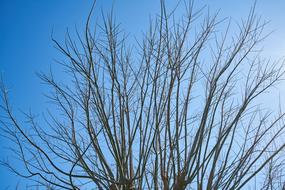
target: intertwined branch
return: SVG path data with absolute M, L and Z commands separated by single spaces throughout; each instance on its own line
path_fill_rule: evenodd
M 232 26 L 230 22 L 225 26 L 226 20 L 218 20 L 218 15 L 205 14 L 204 8 L 195 12 L 192 2 L 185 4 L 185 15 L 178 21 L 175 16 L 175 11 L 168 13 L 164 1 L 161 1 L 161 12 L 151 23 L 141 42 L 130 45 L 130 41 L 115 22 L 112 15 L 103 17 L 104 23 L 93 28 L 90 24 L 93 8 L 88 17 L 84 35 L 79 35 L 76 43 L 68 33 L 64 44 L 53 39 L 56 46 L 67 59 L 62 64 L 65 68 L 69 77 L 64 79 L 63 83 L 57 82 L 52 74 L 40 74 L 40 78 L 51 87 L 50 99 L 60 110 L 48 112 L 40 122 L 36 121 L 32 113 L 26 114 L 28 125 L 24 125 L 15 118 L 8 100 L 8 93 L 2 85 L 2 109 L 7 116 L 0 119 L 6 136 L 16 143 L 15 153 L 22 161 L 26 169 L 26 173 L 18 172 L 11 163 L 5 162 L 8 167 L 21 176 L 35 180 L 38 185 L 54 189 L 171 189 L 175 190 L 190 189 L 218 189 L 229 190 L 252 186 L 252 181 L 263 172 L 267 173 L 265 181 L 261 188 L 265 189 L 284 186 L 281 180 L 276 184 L 274 179 L 282 172 L 280 158 L 284 145 L 280 138 L 284 133 L 283 112 L 273 117 L 259 106 L 255 100 L 281 80 L 284 70 L 280 62 L 273 62 L 262 59 L 258 51 L 259 43 L 264 39 L 263 30 L 265 25 L 255 14 L 253 8 L 246 20 L 242 21 L 237 30 L 230 32 Z

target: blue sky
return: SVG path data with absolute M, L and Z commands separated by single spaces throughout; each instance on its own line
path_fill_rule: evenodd
M 43 112 L 48 105 L 43 95 L 47 90 L 34 73 L 42 71 L 48 71 L 51 66 L 56 69 L 56 64 L 54 59 L 60 59 L 60 54 L 53 46 L 51 39 L 52 30 L 55 38 L 62 41 L 67 28 L 74 32 L 75 26 L 80 30 L 84 24 L 89 10 L 93 1 L 65 0 L 50 0 L 46 1 L 40 0 L 0 0 L 0 70 L 6 84 L 11 91 L 10 98 L 15 111 L 19 109 L 24 110 L 31 108 L 35 112 L 39 113 Z M 128 0 L 98 0 L 94 18 L 101 14 L 101 9 L 108 10 L 114 5 L 117 21 L 121 23 L 124 30 L 130 33 L 131 38 L 140 33 L 147 25 L 149 16 L 159 12 L 159 0 L 146 0 L 142 1 Z M 267 31 L 275 31 L 264 43 L 264 55 L 276 58 L 285 55 L 285 0 L 279 0 L 269 1 L 267 0 L 259 0 L 257 3 L 257 14 L 263 18 L 271 21 L 267 27 Z M 220 17 L 232 17 L 235 22 L 246 16 L 253 2 L 252 0 L 241 0 L 237 1 L 219 0 L 196 0 L 196 6 L 209 5 L 211 11 L 220 10 Z M 0 189 L 10 186 L 12 190 L 19 180 L 19 179 L 5 169 L 0 165 Z M 6 151 L 5 147 L 10 145 L 5 138 L 0 138 L 0 159 L 4 159 L 9 158 L 10 154 Z M 168 7 L 174 6 L 176 1 L 172 1 L 168 0 Z

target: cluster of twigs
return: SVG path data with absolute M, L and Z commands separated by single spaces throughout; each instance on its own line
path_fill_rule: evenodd
M 25 173 L 17 171 L 10 162 L 4 164 L 21 176 L 35 180 L 38 185 L 54 189 L 166 189 L 180 190 L 185 189 L 220 189 L 229 190 L 252 186 L 255 178 L 258 182 L 260 189 L 282 188 L 283 184 L 280 176 L 282 165 L 279 157 L 284 147 L 283 142 L 279 140 L 284 130 L 283 112 L 273 118 L 253 101 L 281 80 L 284 70 L 282 65 L 261 59 L 256 51 L 264 37 L 262 32 L 265 25 L 255 14 L 253 8 L 247 18 L 232 35 L 230 23 L 223 32 L 216 30 L 221 22 L 216 15 L 204 14 L 204 9 L 195 12 L 192 2 L 186 5 L 186 14 L 179 20 L 175 19 L 175 12 L 167 13 L 165 3 L 161 0 L 161 13 L 154 19 L 139 45 L 130 46 L 128 40 L 114 20 L 112 15 L 104 18 L 103 24 L 94 28 L 90 26 L 91 12 L 88 18 L 83 38 L 79 36 L 77 44 L 68 33 L 64 44 L 53 39 L 56 46 L 67 59 L 63 64 L 69 76 L 64 83 L 57 82 L 52 74 L 48 75 L 43 74 L 39 77 L 53 89 L 49 97 L 58 107 L 60 111 L 50 112 L 43 122 L 36 123 L 33 114 L 27 114 L 29 128 L 17 121 L 9 104 L 7 91 L 2 85 L 2 109 L 8 118 L 1 118 L 2 130 L 17 146 L 14 151 L 25 167 Z M 263 172 L 267 174 L 266 180 L 262 181 L 256 178 Z

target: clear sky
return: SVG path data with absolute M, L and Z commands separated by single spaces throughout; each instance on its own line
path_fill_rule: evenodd
M 42 93 L 48 90 L 40 81 L 34 73 L 42 71 L 48 71 L 51 65 L 56 68 L 54 59 L 60 58 L 60 54 L 53 46 L 51 39 L 52 30 L 55 38 L 59 40 L 63 40 L 66 29 L 74 32 L 75 26 L 80 30 L 84 24 L 89 10 L 93 1 L 65 0 L 0 0 L 0 71 L 11 93 L 11 101 L 16 112 L 18 109 L 25 110 L 32 108 L 33 112 L 42 113 L 48 105 Z M 159 12 L 159 0 L 118 0 L 114 1 L 110 0 L 97 0 L 97 7 L 95 11 L 95 16 L 101 14 L 101 9 L 108 10 L 114 5 L 117 21 L 121 23 L 124 30 L 130 33 L 132 37 L 144 30 L 149 20 L 149 16 Z M 275 32 L 264 42 L 264 55 L 276 58 L 285 55 L 285 0 L 257 0 L 257 14 L 270 21 L 266 30 Z M 252 0 L 240 0 L 236 1 L 224 0 L 196 0 L 196 6 L 209 5 L 211 11 L 220 10 L 220 17 L 231 17 L 236 21 L 246 16 L 253 2 Z M 4 167 L 0 166 L 0 189 L 4 189 L 10 185 L 10 189 L 14 189 L 19 179 L 9 172 Z M 0 138 L 0 159 L 7 159 L 10 155 L 4 147 L 10 146 L 6 139 Z M 176 0 L 167 0 L 169 8 L 175 5 Z M 281 89 L 280 92 L 285 91 Z

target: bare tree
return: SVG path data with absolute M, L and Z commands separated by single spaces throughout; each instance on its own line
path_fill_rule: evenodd
M 48 112 L 39 123 L 31 112 L 26 115 L 29 125 L 20 123 L 15 117 L 8 99 L 8 93 L 2 83 L 2 109 L 6 115 L 1 121 L 3 131 L 17 146 L 14 151 L 26 168 L 26 173 L 19 172 L 8 162 L 3 163 L 19 175 L 36 181 L 36 185 L 54 189 L 171 189 L 175 190 L 190 189 L 222 189 L 227 190 L 254 187 L 266 189 L 282 188 L 282 178 L 277 184 L 272 180 L 283 167 L 280 156 L 285 144 L 279 139 L 284 132 L 283 113 L 279 112 L 274 116 L 259 104 L 263 94 L 280 81 L 284 73 L 283 64 L 260 58 L 259 44 L 264 38 L 263 30 L 266 23 L 256 16 L 253 7 L 246 19 L 236 26 L 231 25 L 229 20 L 219 20 L 218 14 L 209 14 L 203 9 L 196 10 L 193 6 L 193 2 L 185 3 L 185 14 L 177 20 L 174 11 L 167 11 L 165 1 L 161 0 L 161 13 L 151 21 L 150 26 L 140 42 L 134 43 L 126 37 L 112 15 L 103 15 L 104 23 L 91 28 L 90 22 L 93 8 L 88 17 L 83 36 L 77 35 L 77 43 L 68 33 L 63 44 L 53 39 L 56 46 L 67 59 L 62 63 L 69 78 L 59 83 L 52 74 L 39 74 L 40 78 L 52 88 L 49 98 L 59 108 L 59 112 Z M 232 26 L 239 29 L 232 31 Z M 262 179 L 262 172 L 267 175 Z

